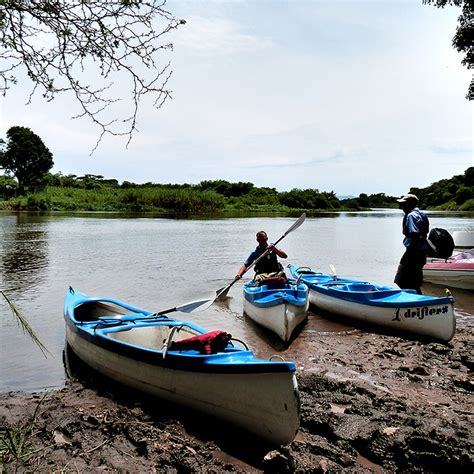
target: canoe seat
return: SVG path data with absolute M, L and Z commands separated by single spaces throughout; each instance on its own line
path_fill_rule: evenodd
M 373 291 L 377 291 L 377 287 L 373 285 L 369 284 L 360 283 L 358 284 L 351 284 L 347 285 L 347 287 L 348 291 L 365 292 Z

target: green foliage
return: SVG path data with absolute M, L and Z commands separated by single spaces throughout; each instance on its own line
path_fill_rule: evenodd
M 123 189 L 117 186 L 106 186 L 88 189 L 84 187 L 47 187 L 43 190 L 35 193 L 29 194 L 26 199 L 17 198 L 13 205 L 16 209 L 49 210 L 66 210 L 73 211 L 77 210 L 98 211 L 148 211 L 187 212 L 212 212 L 224 208 L 224 198 L 213 191 L 195 191 L 183 189 L 173 189 L 145 187 Z
M 14 126 L 7 131 L 7 139 L 6 148 L 0 152 L 0 167 L 15 176 L 18 182 L 18 192 L 22 195 L 26 188 L 35 189 L 43 187 L 49 171 L 53 165 L 53 160 L 52 155 L 39 136 L 26 127 Z
M 460 210 L 463 211 L 474 211 L 474 198 L 468 200 L 460 206 Z
M 247 182 L 232 183 L 224 180 L 202 181 L 198 185 L 184 184 L 164 184 L 150 183 L 138 184 L 125 181 L 120 185 L 116 179 L 106 179 L 102 176 L 89 174 L 83 176 L 55 174 L 47 173 L 46 178 L 48 185 L 45 189 L 14 199 L 9 196 L 3 196 L 9 201 L 0 201 L 0 208 L 45 210 L 130 211 L 145 211 L 191 213 L 215 212 L 225 210 L 266 211 L 287 211 L 291 209 L 332 211 L 341 209 L 398 208 L 397 198 L 380 193 L 368 195 L 362 192 L 357 198 L 339 200 L 333 192 L 321 192 L 316 189 L 292 189 L 291 191 L 279 193 L 275 188 L 257 187 Z M 420 197 L 420 207 L 427 209 L 470 210 L 474 196 L 474 166 L 466 170 L 464 174 L 441 180 L 425 188 L 411 188 L 410 191 Z M 15 181 L 8 177 L 0 177 L 0 197 L 3 182 L 11 183 Z
M 340 203 L 334 192 L 320 192 L 316 189 L 301 189 L 295 188 L 288 192 L 284 192 L 279 195 L 279 201 L 281 204 L 291 208 L 314 210 L 318 210 L 335 209 L 340 207 Z
M 385 195 L 384 193 L 380 193 L 368 195 L 364 193 L 361 193 L 358 198 L 346 199 L 341 201 L 341 203 L 344 207 L 352 209 L 359 209 L 382 208 L 386 208 L 397 207 L 396 201 L 396 197 L 390 196 Z
M 419 197 L 420 203 L 420 207 L 427 209 L 454 210 L 462 208 L 465 202 L 470 201 L 474 196 L 474 167 L 470 167 L 465 171 L 463 175 L 456 175 L 449 179 L 443 179 L 436 182 L 425 188 L 411 188 L 410 192 L 415 194 Z
M 207 190 L 212 190 L 226 197 L 238 197 L 249 194 L 255 186 L 251 182 L 245 182 L 231 183 L 227 181 L 223 180 L 216 180 L 214 181 L 201 181 L 197 187 L 198 189 Z
M 2 175 L 4 176 L 0 176 L 0 197 L 8 199 L 8 198 L 13 197 L 16 193 L 18 187 L 18 183 L 11 177 L 7 175 Z

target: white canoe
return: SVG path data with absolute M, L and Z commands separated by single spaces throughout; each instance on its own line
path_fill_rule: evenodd
M 205 330 L 191 323 L 157 315 L 111 298 L 91 298 L 70 288 L 66 297 L 64 313 L 66 325 L 66 340 L 73 352 L 85 363 L 102 374 L 118 382 L 146 393 L 224 420 L 277 445 L 284 445 L 293 441 L 299 426 L 299 397 L 294 363 L 290 362 L 257 359 L 251 351 L 231 345 L 216 353 L 207 354 L 191 349 L 173 349 L 171 342 L 180 341 L 193 336 L 206 334 Z
M 287 280 L 286 283 L 279 284 L 266 284 L 265 281 L 259 282 L 248 281 L 244 286 L 244 312 L 254 321 L 258 324 L 268 329 L 279 336 L 283 341 L 288 342 L 291 338 L 294 331 L 299 326 L 307 319 L 307 313 L 309 304 L 308 293 L 308 287 L 303 283 L 292 280 Z
M 289 265 L 291 274 L 296 277 L 300 276 L 310 289 L 309 300 L 318 308 L 327 312 L 392 329 L 397 331 L 410 333 L 445 341 L 451 340 L 455 332 L 454 300 L 452 296 L 436 297 L 425 295 L 419 295 L 413 290 L 403 290 L 386 286 L 371 284 L 367 282 L 341 278 L 316 272 L 307 267 L 297 267 Z

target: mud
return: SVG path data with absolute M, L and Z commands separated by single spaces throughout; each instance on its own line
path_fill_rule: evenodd
M 454 340 L 447 344 L 415 340 L 359 329 L 334 333 L 302 332 L 294 349 L 288 348 L 286 356 L 298 362 L 298 379 L 301 396 L 301 427 L 295 440 L 287 447 L 269 446 L 237 431 L 230 425 L 207 419 L 156 400 L 145 399 L 91 374 L 75 373 L 80 380 L 72 380 L 62 390 L 33 394 L 11 393 L 1 395 L 0 420 L 3 469 L 9 472 L 212 472 L 447 472 L 474 472 L 472 394 L 473 390 L 474 342 L 468 321 L 460 321 Z

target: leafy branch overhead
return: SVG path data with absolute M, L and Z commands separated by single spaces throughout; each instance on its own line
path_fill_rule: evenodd
M 423 4 L 431 4 L 439 8 L 443 8 L 447 5 L 461 7 L 461 14 L 458 18 L 458 25 L 452 41 L 453 46 L 458 52 L 466 54 L 461 63 L 469 69 L 474 69 L 474 0 L 423 0 Z M 474 100 L 474 76 L 473 74 L 466 97 L 469 100 Z
M 28 103 L 39 92 L 48 102 L 61 93 L 71 92 L 79 105 L 79 112 L 72 118 L 87 117 L 101 130 L 95 149 L 105 134 L 128 137 L 128 143 L 137 127 L 137 119 L 140 103 L 146 95 L 148 102 L 159 108 L 172 95 L 167 83 L 172 73 L 169 62 L 159 65 L 157 55 L 173 48 L 172 44 L 163 41 L 165 35 L 186 21 L 177 19 L 164 8 L 166 1 L 117 0 L 113 1 L 91 0 L 49 1 L 27 2 L 20 0 L 0 0 L 0 91 L 4 96 L 17 82 L 20 75 L 25 72 L 33 84 Z M 118 106 L 118 101 L 129 100 L 128 109 L 124 112 Z M 117 84 L 127 80 L 127 94 Z

